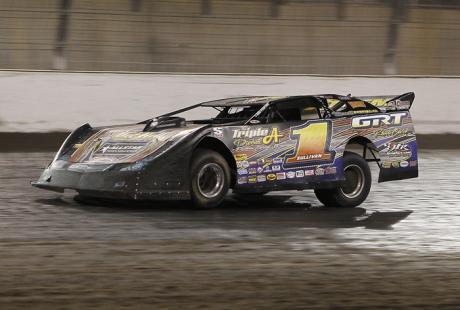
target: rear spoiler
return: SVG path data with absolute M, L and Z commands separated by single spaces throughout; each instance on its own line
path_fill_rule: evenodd
M 413 92 L 409 92 L 398 96 L 362 96 L 356 98 L 367 102 L 373 105 L 381 110 L 382 112 L 393 111 L 409 110 L 410 109 L 415 98 L 415 94 Z

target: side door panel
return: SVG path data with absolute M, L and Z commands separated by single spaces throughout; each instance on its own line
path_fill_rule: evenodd
M 332 143 L 333 125 L 333 120 L 311 120 L 309 121 L 295 121 L 279 123 L 221 127 L 214 127 L 214 136 L 224 142 L 231 151 L 235 159 L 237 167 L 237 182 L 235 189 L 265 188 L 272 191 L 281 185 L 283 189 L 289 189 L 292 184 L 292 189 L 313 188 L 328 182 L 337 182 L 344 179 L 342 170 L 342 153 L 336 152 L 335 147 Z

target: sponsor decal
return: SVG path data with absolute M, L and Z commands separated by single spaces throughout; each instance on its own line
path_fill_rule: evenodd
M 265 182 L 267 178 L 266 177 L 265 175 L 258 175 L 257 178 L 257 182 Z
M 389 138 L 394 137 L 392 138 L 408 136 L 411 132 L 409 129 L 404 129 L 394 128 L 392 129 L 379 129 L 374 131 L 374 136 L 376 139 L 381 138 Z
M 305 170 L 304 173 L 305 176 L 313 176 L 315 173 L 314 169 L 307 169 L 309 170 Z
M 247 147 L 246 148 L 253 146 L 259 146 L 263 144 L 262 142 L 262 138 L 258 138 L 260 139 L 252 139 L 254 140 L 246 139 L 240 139 L 234 140 L 233 144 L 239 148 Z
M 259 165 L 261 165 L 265 164 L 265 160 L 263 158 L 259 158 L 257 161 Z
M 412 150 L 408 147 L 407 143 L 400 143 L 388 142 L 383 144 L 384 148 L 383 150 L 382 148 L 382 152 L 387 152 L 387 153 L 395 151 L 405 152 L 409 152 Z
M 242 168 L 243 165 L 241 161 L 237 161 L 236 163 L 236 167 L 238 168 Z
M 240 177 L 237 182 L 239 183 L 237 184 L 244 184 L 248 182 L 248 177 Z
M 253 119 L 249 122 L 252 124 L 259 124 L 260 122 L 260 121 L 256 119 Z
M 249 168 L 248 170 L 249 174 L 256 174 L 257 173 L 257 169 L 255 168 Z
M 213 129 L 213 133 L 215 137 L 223 137 L 223 129 L 220 127 L 216 127 L 214 128 Z
M 247 161 L 242 161 L 242 166 L 243 168 L 247 168 L 249 166 L 249 162 Z
M 283 158 L 274 158 L 273 160 L 273 164 L 281 164 L 283 162 Z
M 412 153 L 411 149 L 410 148 L 407 143 L 398 143 L 388 142 L 384 144 L 383 145 L 384 148 L 380 151 L 385 153 L 390 157 L 398 158 L 402 158 L 406 159 L 410 157 Z
M 290 179 L 294 178 L 296 174 L 294 171 L 290 171 L 286 173 L 286 177 Z
M 262 173 L 264 169 L 263 167 L 258 167 L 257 170 L 258 173 Z
M 294 173 L 296 173 L 296 177 L 299 178 L 301 178 L 305 176 L 304 173 L 304 171 L 302 170 L 298 170 Z
M 315 172 L 316 175 L 324 175 L 325 171 L 325 169 L 321 168 L 317 168 Z
M 404 168 L 409 166 L 409 162 L 405 161 L 401 161 L 403 162 L 400 162 L 400 167 L 403 167 Z
M 355 110 L 354 109 L 353 114 L 367 114 L 374 113 L 377 111 L 371 110 Z
M 410 163 L 410 167 L 418 166 L 417 165 L 417 160 L 413 160 L 415 161 L 410 161 L 409 165 Z
M 234 155 L 235 159 L 235 160 L 240 161 L 248 160 L 247 159 L 247 154 L 236 154 L 238 155 Z
M 257 165 L 257 161 L 249 161 L 249 166 L 252 166 Z
M 353 109 L 362 107 L 365 108 L 366 106 L 364 102 L 362 101 L 349 101 L 348 103 Z
M 274 174 L 268 174 L 267 176 L 267 180 L 271 181 L 276 180 L 276 175 Z
M 238 174 L 243 175 L 248 174 L 248 170 L 246 169 L 240 169 L 239 171 L 238 169 Z
M 265 172 L 272 172 L 272 170 L 269 166 L 268 168 L 266 168 L 262 171 Z
M 397 168 L 399 167 L 399 162 L 392 162 L 392 167 Z
M 356 114 L 352 111 L 344 112 L 335 112 L 334 110 L 333 115 L 339 117 L 346 116 L 350 116 Z
M 266 158 L 265 161 L 266 166 L 268 164 L 269 165 L 273 163 L 273 159 L 271 158 Z
M 262 140 L 255 140 L 257 145 L 261 143 L 267 145 L 273 143 L 278 143 L 280 138 L 282 138 L 285 136 L 279 132 L 279 127 L 274 127 L 270 129 L 261 127 L 255 128 L 247 127 L 246 129 L 242 129 L 238 128 L 233 130 L 232 139 L 243 139 L 241 140 L 235 140 L 239 142 L 238 146 L 244 146 L 251 141 L 247 139 L 260 138 Z
M 391 168 L 391 162 L 382 162 L 381 164 L 382 168 Z
M 410 107 L 410 101 L 405 101 L 398 100 L 394 101 L 389 101 L 387 105 L 389 109 L 409 109 Z
M 281 170 L 281 166 L 279 165 L 273 165 L 272 168 L 273 171 L 280 171 Z
M 280 173 L 276 173 L 276 176 L 278 180 L 282 180 L 286 179 L 286 173 L 284 172 L 278 172 Z
M 385 98 L 375 98 L 371 99 L 370 103 L 375 106 L 377 107 L 384 106 L 387 102 L 389 100 L 393 98 L 387 98 L 383 97 Z
M 311 154 L 309 155 L 305 155 L 297 156 L 296 159 L 298 161 L 302 161 L 314 159 L 321 159 L 324 154 Z
M 115 143 L 106 143 L 101 147 L 94 152 L 94 156 L 101 155 L 107 156 L 116 155 L 126 155 L 135 153 L 142 149 L 145 145 L 145 143 L 122 142 L 119 142 Z
M 326 170 L 326 174 L 335 174 L 336 172 L 336 167 L 327 167 Z
M 358 129 L 373 128 L 377 128 L 383 125 L 390 126 L 401 126 L 404 118 L 406 118 L 408 114 L 407 112 L 398 112 L 400 113 L 382 114 L 365 116 L 353 117 L 352 120 L 352 127 Z
M 255 176 L 252 176 L 248 177 L 248 182 L 251 183 L 256 183 L 257 181 L 257 177 Z

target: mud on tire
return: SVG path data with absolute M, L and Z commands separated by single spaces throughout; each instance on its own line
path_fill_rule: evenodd
M 192 156 L 190 168 L 190 185 L 192 201 L 197 208 L 204 209 L 213 208 L 222 202 L 227 194 L 230 186 L 230 170 L 226 161 L 223 156 L 216 152 L 208 149 L 197 149 Z
M 364 158 L 353 152 L 344 152 L 343 164 L 345 177 L 347 185 L 343 188 L 321 189 L 316 189 L 315 194 L 319 201 L 326 206 L 341 207 L 355 207 L 363 203 L 369 194 L 372 182 L 370 169 Z

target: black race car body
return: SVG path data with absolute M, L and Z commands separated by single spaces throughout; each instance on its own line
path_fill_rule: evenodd
M 334 95 L 275 97 L 248 97 L 230 98 L 202 103 L 135 124 L 95 128 L 86 123 L 70 134 L 54 158 L 33 186 L 61 192 L 65 189 L 72 189 L 84 196 L 123 199 L 192 199 L 198 207 L 211 207 L 220 203 L 230 187 L 237 194 L 261 194 L 269 191 L 314 189 L 320 201 L 327 205 L 355 206 L 365 199 L 370 188 L 370 173 L 361 160 L 379 162 L 379 182 L 418 177 L 417 141 L 409 109 L 414 99 L 413 92 L 398 96 L 358 97 Z M 214 111 L 213 117 L 191 120 L 184 119 L 181 115 L 201 109 Z M 350 153 L 347 149 L 352 145 L 362 146 L 363 154 Z M 328 198 L 335 195 L 336 199 Z

